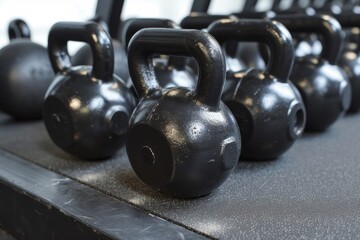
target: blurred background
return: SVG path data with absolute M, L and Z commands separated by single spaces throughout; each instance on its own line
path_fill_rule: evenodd
M 9 22 L 15 18 L 22 18 L 29 24 L 32 35 L 32 40 L 43 45 L 47 45 L 47 36 L 50 28 L 55 22 L 62 21 L 84 21 L 94 16 L 97 0 L 63 0 L 59 1 L 37 0 L 28 1 L 26 0 L 0 0 L 0 47 L 8 43 L 8 38 L 7 27 Z M 168 18 L 178 22 L 184 17 L 189 14 L 193 0 L 127 0 L 124 5 L 122 19 L 126 19 L 132 17 L 157 17 Z M 246 0 L 213 0 L 210 6 L 209 13 L 222 13 L 227 14 L 233 12 L 240 11 Z M 267 10 L 271 5 L 274 0 L 259 0 L 256 9 L 259 10 Z M 75 51 L 81 45 L 72 43 L 69 46 L 71 52 Z M 286 0 L 281 3 L 287 5 L 292 0 Z

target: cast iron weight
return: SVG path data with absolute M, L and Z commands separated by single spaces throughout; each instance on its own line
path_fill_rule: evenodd
M 195 88 L 197 79 L 197 75 L 194 71 L 188 64 L 189 58 L 181 56 L 159 56 L 155 57 L 154 55 L 153 60 L 153 66 L 155 74 L 159 84 L 162 88 L 183 87 L 191 89 Z M 125 21 L 123 27 L 122 42 L 127 49 L 130 40 L 135 33 L 140 30 L 146 28 L 164 28 L 181 29 L 176 23 L 171 20 L 166 19 L 146 18 L 138 18 L 136 19 L 130 19 Z
M 330 126 L 349 109 L 351 98 L 351 87 L 346 73 L 336 65 L 343 44 L 344 36 L 340 25 L 338 21 L 329 15 L 316 15 L 312 16 L 296 15 L 284 15 L 278 16 L 274 19 L 279 21 L 285 25 L 291 33 L 315 33 L 319 35 L 323 46 L 320 56 L 308 56 L 296 58 L 295 63 L 290 78 L 300 92 L 305 104 L 307 115 L 306 130 L 313 131 L 322 131 L 326 129 Z
M 192 14 L 182 19 L 180 26 L 185 29 L 193 29 L 204 30 L 212 23 L 218 20 L 237 20 L 237 17 L 230 15 L 213 15 L 202 13 L 197 14 Z M 243 62 L 237 54 L 238 42 L 229 42 L 223 46 L 225 48 L 226 56 L 225 54 L 226 60 L 226 65 L 227 71 L 238 71 L 242 70 L 246 68 L 245 64 Z
M 120 25 L 120 18 L 124 1 L 125 0 L 103 0 L 98 2 L 97 11 L 99 14 L 89 21 L 94 21 L 98 23 L 107 31 L 109 31 L 109 35 L 111 32 L 112 41 L 112 45 L 114 49 L 114 73 L 120 77 L 126 82 L 129 88 L 131 84 L 129 77 L 127 59 L 126 53 L 123 47 L 117 38 L 118 33 L 118 29 Z M 91 51 L 90 46 L 85 45 L 76 52 L 72 60 L 74 65 L 93 65 Z M 111 12 L 108 17 L 107 22 L 105 18 L 107 16 L 103 13 L 106 9 Z M 108 9 L 111 5 L 112 9 Z M 107 23 L 111 24 L 109 27 Z M 101 5 L 104 4 L 105 6 Z
M 244 43 L 234 42 L 226 42 L 228 43 L 224 46 L 226 50 L 226 58 L 227 68 L 233 71 L 238 71 L 247 68 L 265 68 L 265 64 L 259 53 L 257 43 L 248 42 Z M 206 28 L 213 22 L 217 20 L 224 19 L 239 19 L 234 15 L 211 15 L 202 13 L 200 14 L 192 14 L 182 19 L 180 26 L 186 29 L 202 29 Z M 253 13 L 244 13 L 250 15 Z
M 30 30 L 26 22 L 20 19 L 16 19 L 10 22 L 8 29 L 10 43 L 0 50 L 0 110 L 10 115 L 16 119 L 23 120 L 31 120 L 41 118 L 41 111 L 44 97 L 47 89 L 51 83 L 54 77 L 54 72 L 53 72 L 46 48 L 30 40 Z
M 265 44 L 270 48 L 270 56 L 266 70 L 256 69 L 250 69 L 245 72 L 228 72 L 227 82 L 232 82 L 233 86 L 223 93 L 222 99 L 231 110 L 235 117 L 240 128 L 243 143 L 241 157 L 245 159 L 254 159 L 258 160 L 275 158 L 287 151 L 302 134 L 304 130 L 306 118 L 306 114 L 305 107 L 300 95 L 295 87 L 288 80 L 293 65 L 294 57 L 294 53 L 291 35 L 283 25 L 277 22 L 268 20 L 254 20 L 245 19 L 234 21 L 219 21 L 215 22 L 209 26 L 208 31 L 221 44 L 231 41 L 245 42 L 250 41 Z
M 136 33 L 129 44 L 128 56 L 130 75 L 137 93 L 141 100 L 132 115 L 126 143 L 129 160 L 135 172 L 143 182 L 163 193 L 182 198 L 193 198 L 208 195 L 224 182 L 238 162 L 240 151 L 240 133 L 234 117 L 229 110 L 221 100 L 221 94 L 225 78 L 225 65 L 220 46 L 212 36 L 200 30 L 166 29 L 148 28 Z M 158 54 L 189 56 L 194 57 L 198 63 L 200 72 L 198 82 L 195 89 L 178 88 L 164 89 L 159 86 L 151 63 L 151 57 L 153 53 Z
M 359 42 L 353 43 L 351 38 L 356 38 L 356 40 L 359 40 L 359 33 L 358 33 L 360 26 L 360 15 L 352 13 L 347 12 L 346 14 L 345 12 L 339 15 L 333 15 L 340 23 L 344 30 L 347 30 L 351 28 L 356 27 L 357 34 L 351 32 L 347 32 L 348 40 L 345 44 L 346 44 L 341 53 L 340 58 L 338 64 L 347 74 L 349 78 L 352 90 L 352 95 L 351 104 L 348 112 L 359 112 L 360 108 L 360 71 L 358 70 L 360 67 Z
M 8 35 L 10 40 L 17 39 L 31 39 L 31 33 L 30 29 L 28 25 L 24 20 L 20 19 L 15 19 L 11 21 L 8 26 Z
M 328 13 L 338 20 L 342 27 L 345 34 L 345 43 L 340 55 L 340 58 L 338 64 L 347 74 L 349 78 L 352 89 L 352 98 L 350 107 L 348 112 L 354 113 L 360 111 L 360 73 L 357 69 L 360 67 L 359 48 L 359 39 L 360 15 L 355 13 L 354 8 L 356 4 L 351 1 L 343 1 L 340 5 L 340 2 L 336 1 L 327 1 L 322 7 L 315 10 L 322 13 Z
M 135 106 L 135 100 L 130 90 L 126 87 L 125 82 L 113 73 L 114 65 L 112 44 L 109 34 L 98 24 L 93 22 L 83 23 L 60 22 L 55 24 L 50 31 L 48 41 L 48 49 L 52 66 L 57 74 L 54 81 L 46 93 L 43 114 L 46 129 L 54 143 L 65 151 L 81 159 L 101 159 L 114 155 L 124 142 L 130 116 Z M 67 49 L 67 41 L 79 41 L 88 43 L 92 51 L 94 65 L 73 67 Z

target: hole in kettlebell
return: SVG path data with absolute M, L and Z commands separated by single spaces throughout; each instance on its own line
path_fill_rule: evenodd
M 303 131 L 304 127 L 305 115 L 303 110 L 302 109 L 298 109 L 295 114 L 294 124 L 293 127 L 293 131 L 296 136 L 300 136 Z
M 151 148 L 147 146 L 143 146 L 141 151 L 142 155 L 142 158 L 144 162 L 148 164 L 153 164 L 151 165 L 155 164 L 155 155 Z

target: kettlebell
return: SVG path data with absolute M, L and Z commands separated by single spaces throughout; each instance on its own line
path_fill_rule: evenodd
M 129 88 L 130 86 L 131 81 L 129 80 L 129 76 L 127 58 L 126 53 L 124 49 L 120 43 L 117 39 L 113 38 L 112 41 L 112 45 L 114 49 L 114 73 L 124 80 Z M 89 66 L 93 65 L 92 59 L 93 61 L 92 52 L 90 46 L 86 45 L 85 45 L 79 49 L 74 55 L 72 58 L 72 61 L 74 65 L 89 65 Z M 108 32 L 108 28 L 106 22 L 100 18 L 95 18 L 91 20 L 98 23 Z
M 189 62 L 189 58 L 181 56 L 158 56 L 155 58 L 153 58 L 153 64 L 154 72 L 159 84 L 162 88 L 181 87 L 185 87 L 190 89 L 194 89 L 196 85 L 197 77 L 197 73 L 194 69 L 190 67 Z M 134 19 L 130 19 L 125 21 L 123 26 L 122 43 L 127 47 L 132 36 L 138 31 L 144 28 L 169 28 L 178 29 L 180 28 L 176 23 L 171 20 L 166 19 L 144 18 L 138 18 Z
M 10 43 L 0 50 L 0 110 L 19 120 L 32 120 L 41 118 L 41 111 L 44 97 L 47 89 L 51 83 L 54 77 L 54 73 L 52 69 L 46 48 L 30 40 L 30 30 L 26 22 L 20 19 L 16 19 L 11 21 L 8 27 L 9 38 L 11 39 Z
M 360 60 L 358 42 L 354 42 L 352 41 L 355 36 L 356 39 L 356 34 L 348 31 L 346 35 L 347 35 L 347 40 L 343 49 L 341 52 L 340 57 L 338 64 L 346 73 L 349 79 L 352 91 L 352 97 L 350 106 L 348 111 L 354 113 L 360 111 L 360 71 L 358 70 L 360 67 Z M 344 30 L 348 30 L 354 27 L 360 27 L 360 14 L 353 14 L 349 13 L 343 13 L 339 15 L 334 15 L 344 29 Z
M 10 40 L 22 38 L 23 39 L 31 39 L 31 33 L 30 29 L 28 25 L 24 20 L 20 19 L 15 19 L 11 21 L 8 26 L 8 35 Z
M 283 25 L 277 22 L 268 20 L 258 20 L 244 19 L 235 21 L 219 21 L 215 22 L 209 26 L 208 31 L 221 44 L 231 41 L 251 41 L 266 44 L 270 50 L 270 57 L 266 70 L 256 69 L 250 69 L 241 74 L 229 72 L 226 80 L 237 83 L 226 92 L 224 92 L 222 99 L 230 109 L 234 115 L 240 128 L 242 136 L 242 149 L 241 158 L 246 159 L 272 159 L 278 157 L 290 148 L 293 144 L 302 134 L 305 126 L 306 118 L 306 113 L 304 104 L 298 91 L 288 80 L 290 72 L 292 68 L 294 59 L 294 53 L 291 35 Z
M 130 116 L 135 106 L 135 99 L 123 80 L 113 74 L 114 65 L 112 44 L 110 36 L 99 24 L 92 22 L 83 23 L 59 22 L 51 28 L 48 39 L 48 49 L 51 62 L 54 69 L 57 74 L 54 81 L 46 93 L 43 114 L 45 125 L 49 135 L 55 144 L 65 151 L 81 159 L 102 159 L 114 155 L 124 142 Z M 67 49 L 67 41 L 79 41 L 88 43 L 91 48 L 94 61 L 93 66 L 72 66 L 71 59 Z
M 322 50 L 320 56 L 307 56 L 300 58 L 296 58 L 290 78 L 298 89 L 304 101 L 306 108 L 307 115 L 306 130 L 311 131 L 323 131 L 333 124 L 334 122 L 346 112 L 350 105 L 351 99 L 351 88 L 348 78 L 343 70 L 337 66 L 338 58 L 340 53 L 344 38 L 339 22 L 329 15 L 316 15 L 312 16 L 300 15 L 282 15 L 275 18 L 286 26 L 290 32 L 313 33 L 317 33 L 322 41 Z
M 222 184 L 232 171 L 238 161 L 240 153 L 240 133 L 234 117 L 229 110 L 221 100 L 221 94 L 225 78 L 225 65 L 220 46 L 212 36 L 200 30 L 164 29 L 149 28 L 141 30 L 134 35 L 129 45 L 128 52 L 129 72 L 137 93 L 141 100 L 131 116 L 130 124 L 126 142 L 127 151 L 130 162 L 137 176 L 144 182 L 155 189 L 163 193 L 182 198 L 194 198 L 209 194 Z M 158 54 L 190 56 L 195 58 L 199 66 L 199 78 L 195 89 L 189 89 L 178 87 L 167 89 L 161 88 L 157 81 L 151 62 L 151 54 Z
M 213 22 L 221 19 L 225 21 L 226 20 L 237 20 L 238 18 L 233 15 L 213 15 L 202 13 L 191 14 L 187 16 L 180 21 L 180 26 L 185 29 L 192 29 L 205 30 Z M 226 55 L 225 55 L 227 71 L 240 71 L 246 68 L 245 64 L 242 60 L 238 55 L 238 49 L 239 45 L 238 42 L 228 42 L 222 47 L 225 49 Z

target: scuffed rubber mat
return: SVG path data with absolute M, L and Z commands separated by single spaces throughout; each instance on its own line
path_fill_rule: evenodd
M 74 158 L 65 153 L 51 142 L 41 121 L 33 122 L 15 122 L 0 114 L 0 148 L 49 169 L 69 177 L 161 217 L 211 237 L 225 239 L 252 239 L 256 238 L 271 239 L 360 239 L 360 114 L 346 116 L 325 132 L 306 134 L 285 154 L 277 160 L 267 161 L 240 161 L 230 178 L 213 194 L 199 199 L 189 200 L 179 200 L 162 195 L 149 188 L 139 180 L 132 170 L 124 148 L 114 158 L 102 161 L 85 162 Z

